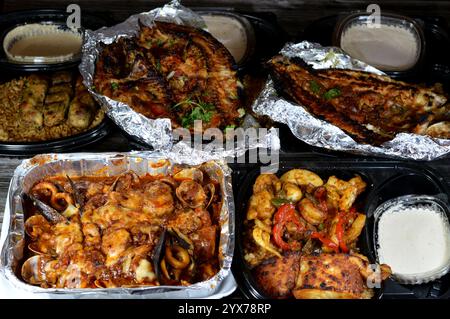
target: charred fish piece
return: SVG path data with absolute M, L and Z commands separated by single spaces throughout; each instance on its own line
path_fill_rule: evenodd
M 271 59 L 267 65 L 278 89 L 295 102 L 305 107 L 311 113 L 343 129 L 357 141 L 376 145 L 391 139 L 399 132 L 409 132 L 419 134 L 426 134 L 428 127 L 437 122 L 447 120 L 449 112 L 446 96 L 433 89 L 394 80 L 386 76 L 360 71 L 336 69 L 314 70 L 299 58 L 289 58 L 279 55 Z

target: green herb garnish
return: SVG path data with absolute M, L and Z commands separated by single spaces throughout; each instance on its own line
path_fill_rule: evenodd
M 227 125 L 224 130 L 224 132 L 228 132 L 226 131 L 234 129 L 236 128 L 236 125 L 233 124 L 231 125 Z
M 271 201 L 271 202 L 274 206 L 278 208 L 279 207 L 285 204 L 287 204 L 292 203 L 289 200 L 281 198 L 273 198 Z
M 159 60 L 157 60 L 155 67 L 158 72 L 161 72 L 161 64 Z
M 323 97 L 327 100 L 331 100 L 332 99 L 340 96 L 341 94 L 341 92 L 339 88 L 335 88 L 331 89 L 325 93 L 324 93 Z
M 158 47 L 162 47 L 164 45 L 164 41 L 160 39 L 157 40 L 157 45 Z
M 309 84 L 310 84 L 311 91 L 316 94 L 319 94 L 321 90 L 321 85 L 315 81 L 313 80 L 311 80 Z
M 119 88 L 119 84 L 115 82 L 113 82 L 112 84 L 111 82 L 111 87 L 113 90 L 117 90 Z
M 192 107 L 191 112 L 182 117 L 181 121 L 181 125 L 186 128 L 193 125 L 195 120 L 199 120 L 207 122 L 210 122 L 214 113 L 215 107 L 213 104 L 208 103 L 200 101 L 196 102 L 189 98 L 176 104 L 171 109 L 175 109 L 182 105 L 188 105 Z

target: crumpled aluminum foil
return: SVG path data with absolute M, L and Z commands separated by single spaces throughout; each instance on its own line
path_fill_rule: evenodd
M 277 94 L 273 81 L 269 79 L 260 95 L 254 103 L 252 107 L 257 114 L 270 116 L 274 121 L 286 124 L 298 139 L 311 145 L 337 151 L 345 151 L 357 154 L 366 155 L 392 157 L 416 160 L 433 160 L 450 153 L 450 140 L 433 138 L 409 133 L 399 133 L 393 139 L 378 146 L 357 143 L 347 134 L 339 128 L 323 120 L 318 119 L 308 112 L 305 108 L 284 99 Z M 299 57 L 316 69 L 332 68 L 343 68 L 370 72 L 380 74 L 385 74 L 373 67 L 346 55 L 341 49 L 334 47 L 323 47 L 315 43 L 305 41 L 295 44 L 287 43 L 280 53 L 288 57 Z
M 96 60 L 102 49 L 102 46 L 110 44 L 122 37 L 131 37 L 137 35 L 139 30 L 139 21 L 145 25 L 152 25 L 155 20 L 187 25 L 199 28 L 206 29 L 206 25 L 202 17 L 191 10 L 182 6 L 178 0 L 174 0 L 161 8 L 157 8 L 151 11 L 130 16 L 127 20 L 119 24 L 109 28 L 102 28 L 96 31 L 86 31 L 82 60 L 79 66 L 80 73 L 83 77 L 83 82 L 88 90 L 105 110 L 108 116 L 122 129 L 131 136 L 152 147 L 156 150 L 169 150 L 173 145 L 173 138 L 171 122 L 168 118 L 150 119 L 136 112 L 125 103 L 119 102 L 97 93 L 93 89 L 93 82 Z M 259 144 L 257 145 L 247 145 L 248 148 L 255 148 L 259 147 L 270 148 L 272 145 Z M 277 131 L 272 130 L 268 133 L 273 135 L 271 138 L 262 138 L 261 140 L 277 139 Z M 238 149 L 235 150 L 239 154 L 243 154 L 246 149 Z M 245 123 L 249 123 L 248 118 L 251 115 L 246 114 Z
M 5 208 L 9 215 L 9 229 L 0 256 L 0 274 L 16 289 L 25 293 L 35 293 L 56 298 L 219 298 L 230 294 L 237 288 L 230 270 L 232 261 L 235 237 L 235 212 L 232 189 L 231 170 L 223 160 L 210 160 L 211 157 L 193 156 L 192 150 L 185 150 L 179 149 L 175 151 L 115 153 L 83 153 L 38 155 L 31 159 L 24 160 L 15 171 L 9 188 L 8 197 L 9 207 Z M 211 176 L 215 176 L 220 181 L 223 201 L 220 217 L 221 234 L 218 249 L 221 268 L 217 274 L 209 280 L 193 284 L 189 286 L 163 286 L 128 288 L 100 288 L 78 289 L 43 288 L 27 284 L 16 276 L 16 271 L 22 260 L 25 246 L 24 217 L 21 194 L 28 191 L 38 181 L 47 176 L 52 176 L 57 174 L 83 176 L 114 176 L 129 170 L 135 171 L 138 175 L 151 174 L 158 174 L 170 172 L 174 164 L 198 165 L 206 162 L 206 169 Z M 163 159 L 168 160 L 167 165 L 161 165 Z M 159 165 L 150 165 L 157 162 Z

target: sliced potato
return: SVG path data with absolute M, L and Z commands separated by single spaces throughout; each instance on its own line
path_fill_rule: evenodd
M 255 227 L 252 234 L 254 239 L 257 244 L 266 250 L 270 252 L 278 257 L 282 257 L 278 250 L 270 243 L 270 233 L 269 233 L 258 227 Z

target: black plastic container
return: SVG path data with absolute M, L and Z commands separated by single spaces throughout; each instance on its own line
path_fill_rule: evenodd
M 27 23 L 52 22 L 59 23 L 65 23 L 70 13 L 68 13 L 63 10 L 43 9 L 39 10 L 29 10 L 17 11 L 0 14 L 0 43 L 2 43 L 5 36 L 8 31 L 15 26 Z M 2 45 L 0 45 L 0 73 L 21 72 L 54 71 L 62 70 L 73 67 L 77 67 L 80 61 L 73 61 L 65 63 L 44 64 L 12 63 L 7 59 Z M 84 13 L 81 16 L 81 26 L 85 29 L 96 29 L 111 24 L 110 19 L 106 18 L 103 16 Z
M 0 155 L 28 156 L 40 153 L 55 152 L 65 152 L 78 149 L 96 142 L 108 135 L 111 129 L 111 123 L 105 115 L 105 119 L 98 126 L 80 134 L 52 140 L 33 142 L 4 142 L 0 141 Z M 31 72 L 43 74 L 64 70 L 76 72 L 79 61 L 73 61 L 68 63 L 46 64 L 23 64 L 11 63 L 7 60 L 2 45 L 0 51 L 0 84 L 17 77 L 29 75 Z M 30 10 L 18 11 L 0 14 L 0 42 L 2 43 L 5 35 L 13 26 L 25 23 L 35 23 L 45 21 L 60 22 L 65 22 L 69 14 L 63 10 L 43 9 L 41 10 Z M 109 19 L 102 16 L 82 13 L 81 18 L 81 25 L 86 29 L 97 29 L 111 23 Z
M 18 142 L 0 141 L 0 155 L 28 156 L 41 153 L 58 152 L 65 152 L 75 150 L 97 142 L 105 137 L 110 133 L 112 126 L 111 122 L 105 114 L 105 117 L 101 123 L 95 127 L 79 134 L 56 139 L 52 140 L 31 142 Z M 10 71 L 6 73 L 0 73 L 0 84 L 22 76 L 26 76 L 30 74 L 22 71 Z M 63 70 L 74 72 L 78 70 L 74 67 L 69 68 L 66 66 Z M 54 71 L 41 71 L 38 73 L 43 74 L 51 73 Z
M 99 141 L 108 135 L 111 129 L 111 124 L 109 119 L 105 118 L 99 125 L 85 132 L 75 135 L 63 138 L 40 142 L 0 142 L 0 155 L 12 156 L 29 156 L 42 153 L 58 153 L 72 151 L 90 145 Z
M 281 176 L 284 172 L 294 168 L 303 168 L 313 171 L 326 180 L 330 175 L 335 175 L 339 178 L 348 179 L 358 174 L 366 181 L 367 185 L 365 192 L 358 197 L 357 203 L 361 205 L 363 212 L 367 215 L 366 226 L 359 238 L 358 246 L 363 254 L 367 256 L 371 262 L 375 262 L 375 253 L 372 238 L 373 225 L 374 221 L 373 213 L 377 206 L 385 201 L 398 196 L 409 194 L 418 194 L 438 196 L 445 199 L 450 195 L 450 189 L 445 179 L 427 165 L 421 164 L 413 164 L 396 161 L 380 161 L 351 159 L 319 158 L 314 154 L 292 154 L 281 154 L 277 175 Z M 252 193 L 253 184 L 260 173 L 260 167 L 234 168 L 235 174 L 233 183 L 235 187 L 236 227 L 236 245 L 233 264 L 233 273 L 244 297 L 261 299 L 268 298 L 259 289 L 252 275 L 243 258 L 243 247 L 242 242 L 243 224 L 246 214 L 248 201 Z M 423 285 L 402 285 L 390 279 L 386 280 L 380 289 L 376 289 L 374 298 L 385 299 L 450 298 L 450 273 L 440 279 Z

